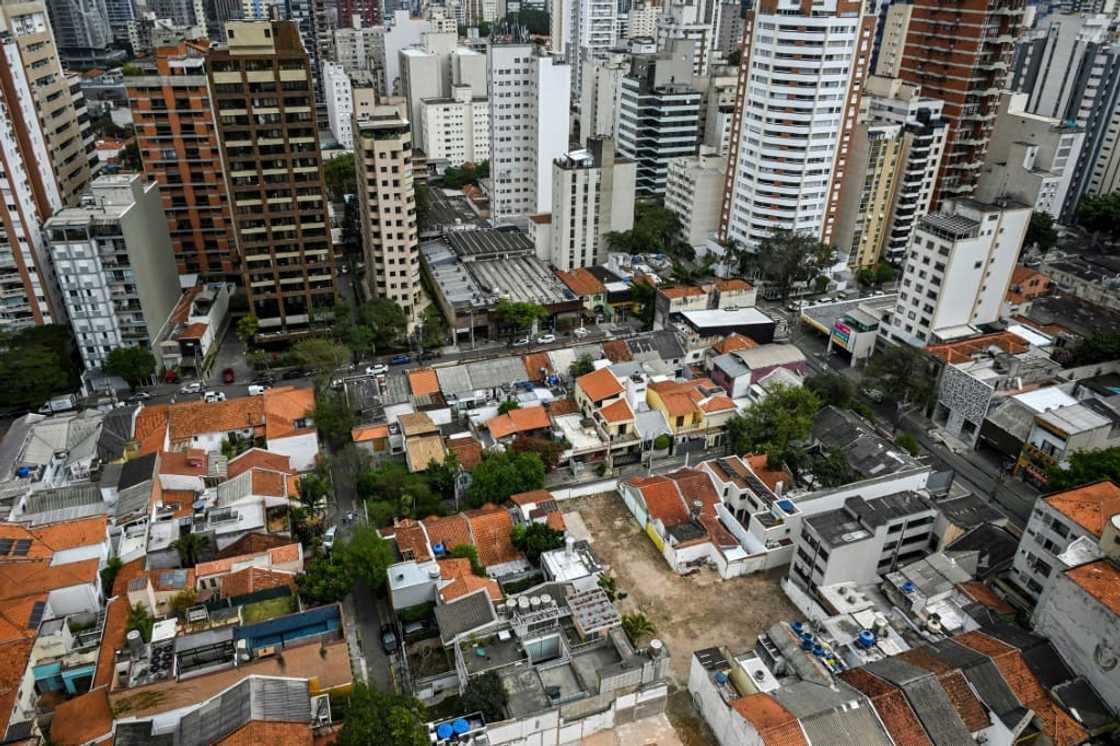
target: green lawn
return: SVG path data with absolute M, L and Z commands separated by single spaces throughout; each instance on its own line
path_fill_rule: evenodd
M 242 616 L 245 624 L 249 624 L 264 621 L 296 611 L 296 600 L 294 596 L 284 596 L 253 603 L 242 607 Z

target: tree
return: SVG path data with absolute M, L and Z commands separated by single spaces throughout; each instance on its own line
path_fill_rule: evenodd
M 1054 219 L 1049 213 L 1035 210 L 1032 214 L 1024 242 L 1025 246 L 1037 246 L 1040 251 L 1045 253 L 1056 246 L 1059 238 Z
M 350 349 L 346 346 L 322 337 L 305 337 L 294 344 L 291 349 L 290 354 L 292 358 L 298 365 L 322 372 L 331 371 L 349 364 L 352 358 Z
M 652 328 L 656 310 L 656 288 L 646 280 L 635 281 L 631 288 L 631 302 L 639 308 L 638 317 L 642 322 L 644 331 Z
M 477 549 L 474 545 L 468 544 L 462 544 L 452 548 L 448 555 L 452 558 L 468 559 L 470 563 L 473 575 L 483 577 L 487 576 L 485 567 L 481 562 L 478 556 Z
M 235 331 L 236 335 L 245 347 L 249 347 L 252 343 L 259 330 L 259 319 L 253 314 L 248 314 L 240 319 L 237 324 Z
M 450 499 L 455 496 L 456 485 L 460 471 L 460 462 L 455 452 L 449 451 L 442 463 L 433 464 L 426 470 L 427 482 L 431 489 L 443 498 Z
M 544 484 L 545 467 L 539 456 L 534 453 L 522 453 L 504 452 L 486 454 L 472 473 L 472 480 L 468 493 L 468 504 L 476 508 L 488 503 L 504 503 L 511 495 L 542 488 Z
M 570 365 L 569 374 L 573 379 L 578 378 L 594 371 L 594 366 L 592 357 L 588 354 L 583 354 Z
M 448 336 L 448 330 L 446 321 L 437 305 L 432 304 L 425 309 L 421 323 L 420 343 L 423 348 L 429 350 L 441 347 L 446 343 Z
M 383 693 L 359 681 L 354 687 L 350 696 L 343 725 L 336 742 L 340 746 L 428 746 L 430 742 L 427 727 L 428 715 L 425 707 L 415 698 L 402 695 Z
M 387 569 L 394 561 L 393 552 L 387 540 L 381 537 L 375 529 L 360 524 L 355 530 L 350 540 L 340 545 L 335 552 L 345 566 L 350 577 L 355 580 L 363 581 L 373 591 L 385 584 Z
M 808 469 L 812 474 L 818 486 L 825 488 L 838 487 L 850 483 L 856 479 L 857 475 L 849 463 L 845 452 L 837 447 L 823 454 L 817 455 L 808 460 Z
M 506 327 L 509 336 L 531 328 L 536 321 L 547 318 L 549 314 L 546 308 L 538 304 L 525 302 L 516 302 L 505 299 L 501 299 L 495 308 L 493 315 L 500 325 Z
M 682 226 L 679 217 L 672 211 L 655 202 L 641 201 L 635 204 L 635 212 L 632 230 L 607 233 L 605 237 L 608 246 L 611 250 L 633 254 L 646 253 L 660 253 L 685 258 L 694 253 L 688 245 L 681 240 Z
M 672 438 L 668 433 L 663 433 L 654 438 L 653 447 L 656 450 L 667 450 L 672 444 Z
M 169 607 L 173 615 L 180 620 L 185 620 L 187 611 L 197 603 L 197 592 L 192 588 L 188 588 L 174 595 L 169 602 Z
M 934 385 L 929 372 L 929 362 L 924 353 L 918 349 L 905 344 L 889 347 L 871 358 L 864 372 L 863 383 L 865 388 L 878 390 L 886 400 L 895 403 L 910 403 L 924 407 L 933 393 Z
M 391 349 L 397 346 L 403 338 L 408 326 L 408 319 L 403 309 L 395 302 L 387 298 L 377 298 L 359 307 L 358 312 L 358 323 L 368 326 L 373 331 L 373 341 L 376 349 L 381 350 Z
M 761 242 L 756 253 L 745 249 L 732 249 L 733 256 L 738 260 L 740 274 L 757 277 L 777 290 L 780 298 L 785 300 L 795 285 L 802 284 L 808 285 L 814 283 L 835 262 L 835 250 L 818 240 L 809 232 L 796 232 L 785 229 L 777 229 Z
M 341 600 L 351 591 L 353 584 L 348 565 L 343 561 L 319 555 L 314 557 L 306 564 L 303 572 L 296 577 L 297 587 L 302 597 L 316 604 L 330 604 Z
M 80 385 L 81 362 L 76 353 L 68 328 L 60 325 L 30 326 L 13 333 L 0 333 L 0 385 L 0 408 L 17 410 L 36 409 L 52 397 L 77 390 Z
M 1053 491 L 1065 490 L 1107 479 L 1120 484 L 1120 446 L 1105 449 L 1074 452 L 1069 458 L 1069 466 L 1065 468 L 1058 466 L 1051 468 L 1048 474 L 1047 489 Z
M 100 572 L 100 577 L 103 595 L 107 599 L 111 597 L 115 581 L 123 565 L 120 557 L 114 556 L 107 561 L 106 565 Z
M 316 390 L 316 403 L 312 414 L 312 418 L 320 434 L 327 443 L 337 448 L 350 441 L 350 434 L 356 424 L 356 419 L 354 413 L 348 405 L 344 391 L 325 388 Z
M 431 215 L 431 198 L 430 187 L 419 181 L 414 181 L 414 198 L 418 231 L 422 234 L 429 226 L 429 222 Z
M 1120 235 L 1120 191 L 1104 194 L 1083 196 L 1078 209 L 1078 220 L 1083 227 L 1092 232 L 1103 234 L 1112 240 L 1116 240 Z
M 450 189 L 461 189 L 469 184 L 477 185 L 478 180 L 489 176 L 489 161 L 483 161 L 478 164 L 468 162 L 459 167 L 452 166 L 447 168 L 443 177 L 443 185 Z
M 142 159 L 139 147 L 137 141 L 134 139 L 124 146 L 117 156 L 120 167 L 123 172 L 139 172 L 142 168 Z
M 728 65 L 738 67 L 741 61 L 741 49 L 735 49 L 728 54 L 726 60 Z
M 857 279 L 860 284 L 867 286 L 875 286 L 890 282 L 895 278 L 896 271 L 889 263 L 881 262 L 871 267 L 861 268 L 857 273 Z
M 1070 363 L 1075 366 L 1090 365 L 1120 359 L 1120 332 L 1098 334 L 1083 339 L 1073 348 L 1070 358 Z
M 847 408 L 855 394 L 855 386 L 846 376 L 831 371 L 810 376 L 803 381 L 805 387 L 817 395 L 823 405 L 832 405 L 843 408 Z
M 466 713 L 481 712 L 486 722 L 497 722 L 505 719 L 506 715 L 507 694 L 498 675 L 492 670 L 481 675 L 470 678 L 461 697 L 459 710 Z
M 357 176 L 355 159 L 352 152 L 347 152 L 329 160 L 323 165 L 324 181 L 331 199 L 336 202 L 342 200 L 346 194 L 353 194 L 357 192 Z
M 443 513 L 440 489 L 446 489 L 447 485 L 442 483 L 433 492 L 433 477 L 428 473 L 410 473 L 404 465 L 398 462 L 391 462 L 375 469 L 366 469 L 360 473 L 357 482 L 357 492 L 363 500 L 374 500 L 392 505 L 394 515 L 420 518 L 430 515 Z M 434 468 L 442 479 L 448 476 L 442 472 L 444 465 L 429 466 L 429 472 Z M 454 485 L 453 480 L 450 488 L 453 496 Z M 453 463 L 457 471 L 457 458 Z
M 557 440 L 536 436 L 530 436 L 518 435 L 513 442 L 511 448 L 514 453 L 521 454 L 533 453 L 538 456 L 548 472 L 553 471 L 557 466 L 564 451 L 571 447 L 565 439 Z
M 142 603 L 138 603 L 130 606 L 126 624 L 126 631 L 131 631 L 135 630 L 140 632 L 143 640 L 146 642 L 150 642 L 155 620 L 147 606 Z
M 599 577 L 597 585 L 607 596 L 609 601 L 614 602 L 618 595 L 617 581 L 615 577 L 604 571 Z
M 151 351 L 140 347 L 121 347 L 113 350 L 108 354 L 102 367 L 105 372 L 122 377 L 132 388 L 150 381 L 156 370 L 156 360 Z
M 623 615 L 621 620 L 623 629 L 633 646 L 637 647 L 641 639 L 648 636 L 652 636 L 656 632 L 653 624 L 644 613 L 638 612 L 631 614 Z
M 784 463 L 789 466 L 788 462 L 797 458 L 795 446 L 800 442 L 806 440 L 810 434 L 814 416 L 820 408 L 821 404 L 817 396 L 807 388 L 778 385 L 766 397 L 729 421 L 727 427 L 728 441 L 735 453 L 766 453 L 771 463 Z
M 895 440 L 896 444 L 903 448 L 912 456 L 917 456 L 919 452 L 919 444 L 915 436 L 907 432 L 902 432 L 896 436 Z
M 331 490 L 330 480 L 324 475 L 313 472 L 304 475 L 298 479 L 298 497 L 301 504 L 309 510 L 316 510 L 324 503 Z
M 534 566 L 538 565 L 542 553 L 564 546 L 565 536 L 563 532 L 553 528 L 545 523 L 534 522 L 529 524 L 519 524 L 514 526 L 510 536 L 514 546 L 521 551 Z
M 509 412 L 520 408 L 520 404 L 514 400 L 505 400 L 499 405 L 498 410 L 499 415 L 506 414 Z
M 178 552 L 182 566 L 189 568 L 196 565 L 210 545 L 210 540 L 208 536 L 196 533 L 182 534 L 171 546 Z

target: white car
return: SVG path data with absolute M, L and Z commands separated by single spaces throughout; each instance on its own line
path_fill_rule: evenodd
M 538 336 L 536 340 L 537 344 L 548 344 L 556 342 L 556 336 L 553 334 L 543 334 L 545 335 Z
M 224 392 L 216 391 L 207 391 L 204 395 L 204 400 L 208 403 L 212 403 L 221 402 L 226 400 L 226 395 Z
M 528 346 L 531 341 L 529 337 L 524 337 L 513 341 L 511 346 L 515 347 Z
M 201 392 L 202 388 L 201 382 L 196 381 L 187 384 L 180 388 L 180 393 L 189 394 L 197 393 Z
M 269 387 L 265 385 L 258 385 L 254 384 L 248 386 L 248 396 L 262 396 Z
M 333 547 L 335 537 L 337 530 L 337 526 L 330 526 L 325 532 L 323 538 L 323 548 L 329 552 Z
M 584 327 L 580 327 L 573 330 L 573 334 L 577 337 L 581 338 L 589 335 L 590 331 Z
M 383 364 L 375 364 L 365 368 L 366 375 L 370 376 L 374 376 L 386 374 L 389 369 L 387 365 Z

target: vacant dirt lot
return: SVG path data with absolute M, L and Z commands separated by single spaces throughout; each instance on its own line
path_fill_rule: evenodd
M 657 637 L 665 642 L 673 658 L 672 666 L 674 683 L 686 688 L 691 655 L 694 650 L 725 644 L 734 652 L 754 646 L 758 634 L 775 621 L 797 618 L 797 612 L 779 586 L 780 571 L 722 581 L 714 570 L 707 569 L 688 577 L 681 577 L 672 572 L 656 548 L 640 529 L 618 494 L 611 493 L 565 502 L 564 511 L 578 511 L 590 534 L 593 550 L 617 580 L 619 590 L 629 595 L 620 602 L 623 613 L 644 612 L 654 625 Z

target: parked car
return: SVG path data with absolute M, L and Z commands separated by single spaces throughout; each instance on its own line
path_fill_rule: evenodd
M 411 642 L 435 636 L 436 630 L 432 620 L 428 619 L 422 620 L 405 624 L 402 631 L 404 638 L 407 642 Z
M 442 356 L 440 350 L 425 350 L 419 355 L 418 359 L 422 361 L 437 359 Z
M 411 362 L 411 357 L 407 354 L 398 354 L 392 356 L 389 360 L 389 365 L 402 365 Z
M 191 394 L 200 393 L 202 390 L 202 382 L 194 381 L 187 384 L 180 388 L 180 393 L 187 394 Z
M 388 625 L 381 627 L 381 642 L 383 650 L 387 654 L 391 654 L 396 652 L 399 646 L 395 631 Z
M 235 371 L 231 368 L 226 367 L 222 372 L 222 379 L 225 384 L 231 384 L 235 382 L 236 378 Z
M 524 337 L 513 341 L 511 344 L 514 347 L 528 346 L 531 341 L 529 337 Z
M 573 330 L 573 334 L 577 337 L 581 338 L 589 335 L 590 331 L 584 327 L 579 327 Z
M 248 396 L 260 396 L 264 394 L 266 390 L 268 390 L 269 386 L 265 385 L 252 384 L 248 386 Z
M 337 530 L 337 526 L 331 526 L 325 531 L 322 543 L 325 550 L 329 552 L 333 547 L 335 537 Z
M 861 391 L 866 397 L 874 402 L 879 403 L 884 400 L 884 394 L 880 390 L 873 388 L 865 388 Z
M 204 395 L 204 400 L 208 403 L 222 402 L 226 400 L 226 395 L 224 392 L 216 391 L 207 391 Z
M 537 337 L 536 342 L 539 344 L 548 344 L 556 342 L 556 338 L 555 334 L 548 333 L 550 334 L 544 334 Z
M 270 386 L 275 383 L 275 377 L 270 374 L 267 374 L 259 376 L 250 382 L 251 384 L 260 385 Z
M 365 374 L 371 376 L 382 375 L 388 372 L 389 367 L 382 363 L 378 363 L 365 368 Z
M 133 394 L 126 400 L 129 402 L 139 402 L 147 400 L 151 398 L 151 394 L 148 392 L 141 391 Z

